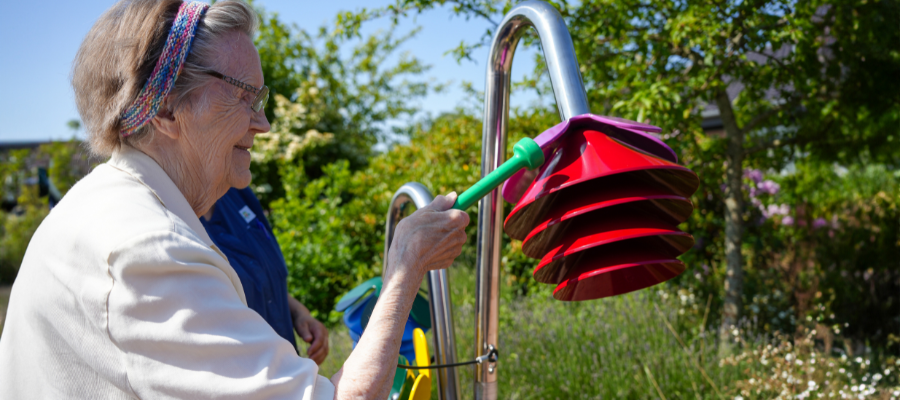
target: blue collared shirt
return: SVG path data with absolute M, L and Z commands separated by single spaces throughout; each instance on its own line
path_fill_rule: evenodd
M 225 255 L 239 277 L 244 290 L 248 306 L 261 315 L 278 334 L 290 342 L 296 348 L 293 326 L 288 302 L 286 281 L 287 271 L 283 255 L 258 200 L 250 188 L 240 189 L 231 188 L 225 195 L 216 202 L 211 220 L 200 219 L 210 237 Z

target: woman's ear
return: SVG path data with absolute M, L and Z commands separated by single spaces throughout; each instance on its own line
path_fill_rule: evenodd
M 164 135 L 170 139 L 177 139 L 180 135 L 180 129 L 176 120 L 175 113 L 170 110 L 164 102 L 161 106 L 156 116 L 151 121 L 151 123 L 157 132 Z

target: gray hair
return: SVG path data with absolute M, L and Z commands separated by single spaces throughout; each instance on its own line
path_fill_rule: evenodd
M 120 0 L 100 17 L 82 42 L 73 64 L 72 81 L 77 107 L 87 132 L 89 149 L 96 155 L 105 157 L 110 155 L 123 144 L 136 143 L 151 132 L 152 126 L 146 125 L 128 137 L 121 136 L 121 114 L 137 97 L 156 65 L 182 0 Z M 213 59 L 216 40 L 234 31 L 245 33 L 252 38 L 258 29 L 259 19 L 253 9 L 242 0 L 217 1 L 210 7 L 198 25 L 190 52 L 179 76 L 164 105 L 168 111 L 191 105 L 193 93 L 211 79 L 204 71 L 210 67 L 202 65 Z

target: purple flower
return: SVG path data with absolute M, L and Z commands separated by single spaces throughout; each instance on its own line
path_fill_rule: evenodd
M 789 226 L 793 225 L 794 221 L 793 217 L 789 216 L 785 216 L 782 220 L 782 224 L 786 226 Z
M 763 193 L 767 193 L 771 195 L 776 195 L 780 188 L 780 185 L 770 180 L 765 180 L 758 184 L 757 188 Z
M 754 183 L 759 184 L 763 177 L 763 174 L 761 170 L 757 169 L 747 169 L 745 170 L 744 171 L 744 177 L 747 178 L 751 179 Z
M 786 204 L 776 205 L 778 204 L 771 204 L 765 209 L 761 210 L 764 218 L 770 218 L 776 215 L 784 215 L 784 216 L 788 215 L 790 211 L 790 207 Z
M 786 204 L 781 204 L 779 208 L 779 214 L 782 215 L 787 215 L 790 211 L 790 207 Z
M 820 217 L 813 221 L 812 226 L 815 229 L 819 229 L 824 227 L 828 225 L 828 223 L 824 218 Z

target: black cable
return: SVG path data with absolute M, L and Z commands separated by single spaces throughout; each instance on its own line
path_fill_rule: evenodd
M 436 369 L 446 368 L 450 368 L 467 365 L 477 364 L 480 363 L 476 360 L 469 361 L 451 364 L 432 365 L 426 366 L 416 366 L 402 365 L 398 364 L 398 368 L 408 369 L 413 370 Z
M 489 350 L 488 354 L 479 357 L 474 360 L 463 362 L 450 364 L 446 364 L 423 366 L 411 366 L 398 364 L 398 368 L 415 370 L 434 369 L 451 368 L 468 365 L 477 364 L 481 364 L 485 359 L 489 362 L 496 362 L 499 357 L 499 352 L 493 345 L 489 345 Z

